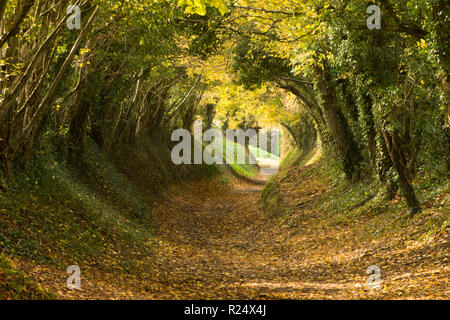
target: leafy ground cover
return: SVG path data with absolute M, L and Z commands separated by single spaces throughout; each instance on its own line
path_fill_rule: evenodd
M 397 198 L 387 203 L 370 193 L 376 188 L 368 184 L 353 188 L 330 179 L 331 168 L 321 161 L 302 167 L 302 160 L 291 154 L 278 175 L 272 178 L 265 187 L 234 178 L 226 172 L 219 176 L 171 186 L 163 191 L 167 196 L 151 209 L 155 238 L 146 238 L 147 245 L 132 246 L 127 242 L 128 248 L 119 251 L 120 246 L 110 248 L 101 256 L 86 256 L 86 261 L 79 262 L 82 272 L 82 290 L 69 290 L 64 287 L 67 276 L 63 267 L 54 264 L 14 257 L 16 268 L 33 278 L 44 289 L 55 293 L 60 297 L 72 299 L 199 299 L 215 298 L 248 299 L 288 298 L 301 299 L 444 299 L 448 297 L 448 220 L 449 186 L 443 184 L 435 196 L 428 190 L 428 206 L 422 213 L 411 219 L 407 218 L 407 210 Z M 367 289 L 367 267 L 375 264 L 381 268 L 381 290 Z M 279 198 L 271 207 L 267 206 L 277 189 Z

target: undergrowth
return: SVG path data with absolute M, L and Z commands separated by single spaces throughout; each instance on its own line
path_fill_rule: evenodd
M 15 167 L 8 177 L 1 175 L 0 180 L 0 253 L 14 260 L 24 260 L 39 264 L 52 265 L 65 270 L 68 265 L 76 264 L 82 267 L 107 258 L 111 268 L 127 272 L 132 270 L 140 256 L 150 254 L 157 243 L 156 230 L 152 218 L 152 206 L 162 195 L 165 188 L 170 184 L 183 179 L 197 179 L 213 175 L 218 172 L 216 166 L 174 166 L 170 160 L 170 150 L 145 140 L 138 148 L 120 148 L 121 152 L 111 155 L 104 154 L 95 143 L 87 141 L 82 159 L 74 166 L 56 151 L 51 148 L 39 150 L 36 156 L 24 167 Z M 23 285 L 12 286 L 9 298 L 26 298 L 22 286 L 28 286 L 20 273 L 14 273 L 13 277 Z M 12 274 L 11 268 L 7 267 L 6 260 L 2 260 L 1 274 Z M 0 286 L 11 286 L 6 278 L 2 276 Z M 29 293 L 34 297 L 40 292 Z
M 296 208 L 287 199 L 299 199 L 302 195 L 297 191 L 304 189 L 303 185 L 312 184 L 312 188 L 321 190 L 322 186 L 327 186 L 326 190 L 320 192 L 320 196 L 312 200 L 312 207 L 321 214 L 321 218 L 318 222 L 324 227 L 339 226 L 352 226 L 353 237 L 359 241 L 369 241 L 407 231 L 409 240 L 422 240 L 427 239 L 442 232 L 449 227 L 450 189 L 450 180 L 448 175 L 419 175 L 416 180 L 415 186 L 417 194 L 422 204 L 422 211 L 411 218 L 406 207 L 399 193 L 393 200 L 386 200 L 384 191 L 381 185 L 375 178 L 367 177 L 355 183 L 346 180 L 341 171 L 338 162 L 328 155 L 323 155 L 315 164 L 308 166 L 303 166 L 309 156 L 302 158 L 296 149 L 289 153 L 282 163 L 280 170 L 266 185 L 262 193 L 261 205 L 281 223 L 291 221 L 293 216 L 298 215 L 300 220 L 302 209 Z M 286 194 L 286 190 L 292 190 L 290 195 Z

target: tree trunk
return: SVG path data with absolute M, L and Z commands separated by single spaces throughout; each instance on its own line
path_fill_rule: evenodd
M 409 209 L 412 215 L 420 211 L 420 204 L 417 198 L 409 176 L 407 170 L 403 156 L 402 146 L 396 133 L 390 133 L 381 126 L 382 134 L 388 151 L 394 167 L 398 175 L 399 179 L 399 186 L 407 203 Z
M 359 120 L 361 121 L 370 156 L 371 163 L 373 168 L 374 172 L 376 171 L 376 161 L 377 155 L 376 136 L 376 132 L 374 116 L 372 110 L 372 99 L 368 94 L 364 94 L 359 98 L 362 99 L 361 103 L 361 107 L 359 111 Z
M 343 169 L 348 179 L 353 180 L 351 181 L 358 180 L 361 176 L 361 168 L 362 156 L 347 121 L 342 112 L 337 105 L 337 102 L 335 88 L 328 73 L 317 66 L 316 67 L 316 74 L 318 82 L 318 87 L 323 100 L 322 102 L 328 124 L 337 147 L 343 162 Z

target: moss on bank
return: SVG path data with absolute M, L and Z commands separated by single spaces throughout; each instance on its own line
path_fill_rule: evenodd
M 87 142 L 82 160 L 75 166 L 69 164 L 56 151 L 49 149 L 40 150 L 34 158 L 24 167 L 16 167 L 7 177 L 1 176 L 0 201 L 0 253 L 11 258 L 11 261 L 25 261 L 35 264 L 49 265 L 65 271 L 68 265 L 76 264 L 81 267 L 106 262 L 110 269 L 122 272 L 132 272 L 141 256 L 150 254 L 157 243 L 155 226 L 152 219 L 152 206 L 159 199 L 167 186 L 178 181 L 208 177 L 218 172 L 216 166 L 174 166 L 170 159 L 170 149 L 146 140 L 137 148 L 121 148 L 120 152 L 110 155 L 103 153 L 95 143 Z M 11 266 L 2 260 L 2 275 L 9 274 L 0 278 L 0 286 L 12 289 L 5 291 L 5 298 L 43 298 L 48 296 L 38 291 L 29 291 L 32 285 L 22 273 L 13 271 Z M 12 286 L 9 280 L 12 276 L 15 280 L 10 280 L 21 284 Z

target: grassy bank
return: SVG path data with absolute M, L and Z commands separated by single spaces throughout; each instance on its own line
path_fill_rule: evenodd
M 87 143 L 83 157 L 76 167 L 70 165 L 56 151 L 49 149 L 40 150 L 34 159 L 24 167 L 17 167 L 7 176 L 1 176 L 0 205 L 0 285 L 5 298 L 43 298 L 49 295 L 38 290 L 39 286 L 32 278 L 28 277 L 19 269 L 39 265 L 51 266 L 59 270 L 65 270 L 70 265 L 77 265 L 83 269 L 94 266 L 100 266 L 112 272 L 132 273 L 141 257 L 149 254 L 157 243 L 152 215 L 152 207 L 160 198 L 163 190 L 168 186 L 178 181 L 206 177 L 214 174 L 217 169 L 213 166 L 174 166 L 170 159 L 170 150 L 166 147 L 147 141 L 136 148 L 121 148 L 119 153 L 108 155 L 99 150 L 95 143 Z
M 321 217 L 319 221 L 323 227 L 351 226 L 353 235 L 357 241 L 371 241 L 407 232 L 407 238 L 412 241 L 428 239 L 448 231 L 450 209 L 450 180 L 448 175 L 429 174 L 417 177 L 415 187 L 423 208 L 421 212 L 410 219 L 406 205 L 398 193 L 393 200 L 386 200 L 383 188 L 377 180 L 369 177 L 356 183 L 352 183 L 345 179 L 339 169 L 339 165 L 329 157 L 323 156 L 311 165 L 304 166 L 311 155 L 302 158 L 297 151 L 292 151 L 283 161 L 279 173 L 268 182 L 263 191 L 262 198 L 262 204 L 280 223 L 295 224 L 304 210 L 314 210 Z

